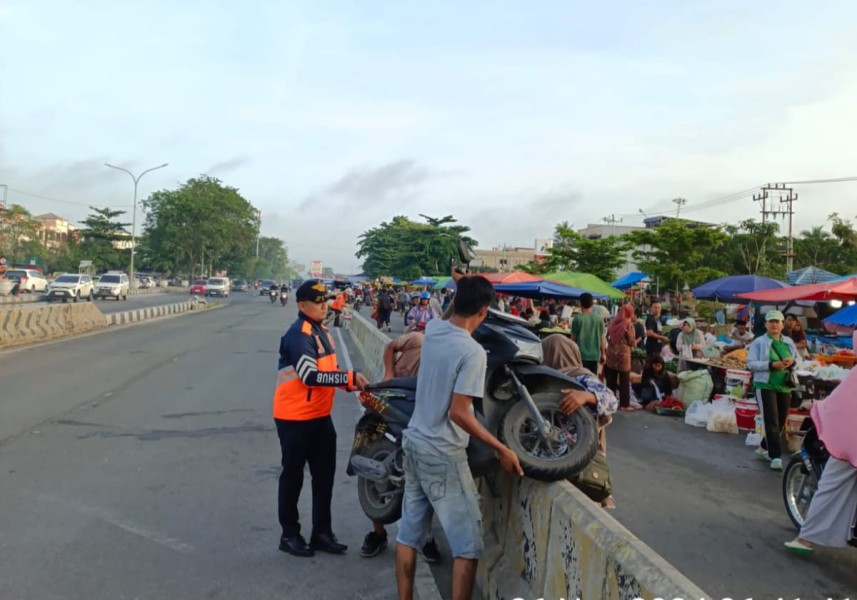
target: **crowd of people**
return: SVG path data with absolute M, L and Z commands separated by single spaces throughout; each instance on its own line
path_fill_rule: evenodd
M 598 461 L 606 471 L 605 485 L 595 493 L 584 490 L 606 510 L 616 506 L 607 464 L 607 429 L 617 410 L 632 410 L 673 393 L 661 351 L 673 342 L 681 360 L 693 360 L 704 342 L 693 318 L 684 318 L 674 340 L 664 333 L 660 304 L 653 301 L 642 319 L 629 302 L 608 311 L 584 293 L 575 305 L 566 301 L 535 304 L 525 299 L 497 297 L 489 281 L 479 276 L 457 276 L 457 292 L 410 292 L 389 288 L 358 292 L 372 309 L 377 328 L 389 330 L 393 311 L 401 317 L 407 333 L 389 341 L 383 356 L 385 379 L 418 375 L 414 413 L 403 436 L 405 491 L 397 538 L 396 571 L 400 599 L 412 598 L 417 553 L 435 562 L 441 555 L 430 533 L 432 518 L 444 529 L 453 557 L 453 597 L 470 597 L 483 542 L 476 488 L 467 464 L 466 447 L 471 436 L 493 448 L 503 470 L 523 476 L 518 456 L 480 424 L 470 407 L 483 393 L 487 362 L 485 350 L 471 337 L 492 308 L 526 319 L 542 333 L 544 363 L 572 379 L 579 388 L 562 390 L 561 411 L 592 410 L 598 425 Z M 303 558 L 319 551 L 342 555 L 348 548 L 332 533 L 331 518 L 337 435 L 330 416 L 335 388 L 362 390 L 369 384 L 362 374 L 339 369 L 332 337 L 323 324 L 328 310 L 328 290 L 318 281 L 307 281 L 295 292 L 300 315 L 282 338 L 273 413 L 280 441 L 282 470 L 278 494 L 281 551 Z M 728 348 L 746 348 L 767 435 L 757 454 L 770 462 L 772 469 L 782 466 L 779 432 L 787 407 L 790 370 L 801 355 L 799 329 L 777 310 L 765 315 L 766 335 L 755 339 L 744 322 L 735 323 Z M 857 438 L 849 433 L 840 448 L 830 447 L 836 461 L 821 481 L 818 498 L 799 537 L 786 545 L 793 551 L 811 554 L 813 543 L 838 545 L 843 536 L 830 536 L 831 517 L 821 509 L 834 511 L 836 527 L 855 509 L 852 488 L 857 489 Z M 307 464 L 312 478 L 312 531 L 308 543 L 302 535 L 297 505 Z M 384 524 L 375 522 L 363 541 L 361 556 L 377 556 L 388 544 Z M 828 431 L 853 432 L 854 402 L 835 414 L 849 414 L 847 424 L 822 424 Z M 640 378 L 632 384 L 632 350 L 643 350 L 647 358 Z M 442 484 L 444 494 L 433 492 Z

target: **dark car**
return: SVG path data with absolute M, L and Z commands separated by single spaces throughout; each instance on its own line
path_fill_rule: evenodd
M 267 279 L 260 282 L 259 291 L 260 295 L 267 295 L 272 287 L 279 288 L 279 284 L 276 281 Z
M 238 292 L 245 292 L 249 290 L 249 285 L 247 281 L 243 280 L 238 280 L 233 283 L 233 291 Z

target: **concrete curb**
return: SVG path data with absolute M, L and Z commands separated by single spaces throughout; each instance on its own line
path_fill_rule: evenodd
M 160 287 L 155 287 L 153 288 L 144 288 L 146 289 L 138 288 L 129 290 L 129 296 L 145 295 L 149 295 L 165 293 L 189 293 L 189 287 L 168 287 L 164 288 Z
M 204 305 L 200 304 L 192 300 L 171 304 L 125 311 L 108 315 L 109 325 L 122 325 L 129 324 L 166 316 L 179 314 L 191 311 L 198 311 L 205 310 L 219 306 L 214 304 Z
M 497 599 L 526 598 L 598 598 L 608 600 L 635 598 L 708 598 L 708 595 L 576 488 L 565 481 L 545 483 L 525 478 L 514 478 L 502 472 L 497 475 L 494 495 L 484 480 L 480 481 L 485 551 L 477 576 L 477 585 L 484 597 Z M 371 381 L 378 381 L 383 373 L 383 351 L 389 339 L 369 321 L 357 313 L 353 313 L 349 334 L 362 358 Z M 436 596 L 417 594 L 425 600 Z
M 93 303 L 49 305 L 30 310 L 24 310 L 20 308 L 0 308 L 0 349 L 54 339 L 102 328 L 108 326 L 108 320 Z

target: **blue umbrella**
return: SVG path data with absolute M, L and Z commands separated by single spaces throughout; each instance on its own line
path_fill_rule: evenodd
M 857 327 L 857 303 L 843 308 L 832 315 L 824 319 L 823 322 L 848 327 Z
M 736 296 L 739 294 L 788 287 L 785 283 L 766 277 L 754 275 L 741 275 L 721 278 L 704 284 L 692 290 L 694 298 L 712 300 L 728 303 L 746 304 L 748 300 Z
M 455 282 L 452 278 L 448 278 L 447 280 L 439 282 L 436 286 L 440 289 L 444 289 L 455 290 L 457 286 Z
M 631 272 L 618 279 L 611 284 L 614 287 L 621 290 L 627 289 L 635 285 L 649 276 L 647 274 L 640 272 Z
M 494 284 L 494 289 L 498 292 L 527 298 L 536 299 L 544 298 L 567 299 L 579 298 L 586 290 L 554 282 L 543 280 L 538 281 L 499 284 Z M 605 300 L 609 299 L 608 295 L 592 293 L 593 297 L 597 299 Z
M 432 278 L 425 277 L 421 277 L 421 278 L 411 281 L 411 285 L 427 285 L 431 286 L 435 285 L 436 281 Z
M 794 286 L 817 283 L 823 283 L 840 279 L 839 275 L 817 267 L 811 266 L 790 272 L 787 277 L 789 284 Z

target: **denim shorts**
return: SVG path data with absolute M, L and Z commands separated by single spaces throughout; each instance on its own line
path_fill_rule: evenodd
M 430 530 L 433 509 L 447 538 L 453 557 L 459 558 L 478 559 L 483 551 L 482 520 L 478 500 L 478 493 L 466 460 L 457 460 L 415 451 L 411 442 L 405 438 L 403 442 L 405 473 L 405 486 L 401 519 L 398 528 L 397 542 L 417 549 L 421 548 Z

